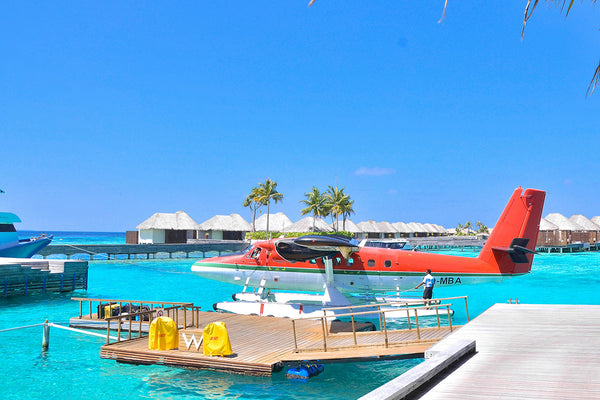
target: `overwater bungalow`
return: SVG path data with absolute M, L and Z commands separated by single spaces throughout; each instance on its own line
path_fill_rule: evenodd
M 398 232 L 397 236 L 400 237 L 405 238 L 414 236 L 414 232 L 406 223 L 402 222 L 396 222 L 391 225 L 396 229 L 397 233 Z
M 360 228 L 351 220 L 346 218 L 345 222 L 342 220 L 339 221 L 338 226 L 340 231 L 344 231 L 353 233 L 354 237 L 358 238 L 362 232 Z M 335 229 L 336 223 L 334 222 L 330 224 L 330 226 L 334 231 Z
M 217 215 L 202 223 L 199 228 L 200 234 L 200 238 L 205 239 L 228 240 L 244 240 L 247 232 L 251 231 L 252 227 L 245 219 L 238 214 L 234 213 L 229 215 Z
M 277 213 L 271 214 L 269 216 L 269 231 L 274 232 L 290 232 L 290 227 L 294 224 L 282 211 Z M 264 214 L 255 220 L 255 231 L 267 231 L 267 214 Z
M 580 214 L 574 215 L 569 218 L 570 221 L 575 223 L 584 229 L 587 235 L 582 234 L 581 241 L 586 242 L 591 244 L 595 244 L 598 240 L 600 231 L 600 226 L 588 219 L 584 216 Z
M 552 223 L 557 226 L 559 231 L 564 232 L 565 236 L 565 241 L 563 245 L 568 245 L 575 242 L 587 242 L 588 235 L 584 228 L 573 222 L 563 215 L 559 213 L 552 213 L 544 217 L 547 221 Z
M 415 237 L 423 237 L 428 236 L 428 231 L 423 224 L 414 222 L 409 222 L 408 225 L 413 231 Z
M 361 229 L 360 238 L 383 238 L 382 233 L 380 228 L 376 222 L 372 220 L 362 221 L 357 224 L 358 228 Z
M 188 239 L 196 239 L 199 226 L 188 214 L 183 211 L 178 211 L 175 213 L 154 213 L 151 217 L 144 221 L 136 227 L 139 231 L 137 239 L 137 242 L 141 244 L 162 244 L 187 243 Z M 131 241 L 134 242 L 133 238 Z
M 302 219 L 291 225 L 288 229 L 289 232 L 333 232 L 333 228 L 330 227 L 323 219 L 319 218 L 314 219 L 314 217 L 309 216 Z M 314 227 L 313 224 L 313 219 L 314 221 Z

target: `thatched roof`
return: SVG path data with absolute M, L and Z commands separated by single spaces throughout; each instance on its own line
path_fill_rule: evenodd
M 436 227 L 439 233 L 446 233 L 447 231 L 448 230 L 444 227 L 438 224 L 433 224 L 434 227 Z
M 422 225 L 424 224 L 413 222 L 411 222 L 407 225 L 414 231 L 412 232 L 424 233 L 428 233 L 428 230 Z
M 274 231 L 283 232 L 290 231 L 288 228 L 294 224 L 283 212 L 279 212 L 274 214 L 269 214 L 269 230 Z M 266 231 L 267 218 L 267 214 L 264 214 L 255 220 L 255 231 Z
M 199 224 L 194 221 L 188 214 L 183 211 L 178 211 L 175 213 L 156 213 L 136 227 L 138 230 L 147 229 L 183 230 L 199 230 Z
M 558 229 L 566 231 L 581 231 L 585 229 L 571 221 L 563 215 L 559 213 L 551 213 L 546 216 L 545 219 L 554 224 L 558 226 Z
M 574 215 L 569 218 L 570 221 L 582 227 L 584 230 L 589 231 L 600 231 L 600 226 L 592 221 L 591 221 L 584 216 L 580 214 L 578 215 Z
M 559 229 L 557 225 L 549 221 L 542 217 L 540 220 L 540 225 L 539 230 L 542 231 L 552 231 L 557 230 Z
M 402 222 L 396 222 L 392 224 L 393 226 L 398 232 L 403 233 L 412 233 L 413 231 L 406 223 Z
M 437 227 L 430 223 L 426 223 L 422 225 L 425 227 L 423 228 L 427 229 L 427 232 L 430 233 L 440 233 Z
M 390 223 L 386 221 L 382 221 L 384 222 L 378 222 L 377 225 L 380 230 L 380 232 L 385 233 L 396 233 L 398 232 L 396 228 Z
M 343 230 L 347 232 L 356 233 L 361 233 L 362 231 L 354 222 L 349 219 L 346 219 L 345 224 L 345 228 L 343 220 L 339 220 L 338 227 L 340 231 Z M 331 224 L 330 223 L 330 227 L 335 230 L 335 222 Z
M 313 217 L 308 216 L 302 219 L 293 224 L 288 228 L 287 232 L 312 232 L 313 226 Z M 318 217 L 315 222 L 315 231 L 320 232 L 332 232 L 333 230 L 325 221 Z
M 590 219 L 590 220 L 596 224 L 600 226 L 600 216 L 595 216 Z
M 223 231 L 246 232 L 251 230 L 251 225 L 242 217 L 238 214 L 234 214 L 228 215 L 216 215 L 208 220 L 200 224 L 199 230 L 206 231 Z
M 375 221 L 371 220 L 367 221 L 362 221 L 357 224 L 358 228 L 363 232 L 368 233 L 381 233 L 380 227 L 378 225 Z

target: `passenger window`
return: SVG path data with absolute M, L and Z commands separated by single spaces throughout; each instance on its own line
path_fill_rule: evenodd
M 333 258 L 333 265 L 335 265 L 336 266 L 341 264 L 341 259 L 340 257 L 337 257 Z
M 370 259 L 369 261 L 368 259 L 368 267 L 374 267 L 375 265 L 375 260 Z
M 312 264 L 316 264 L 316 262 L 317 264 L 316 259 L 313 259 L 309 260 L 309 263 Z
M 390 268 L 392 264 L 393 263 L 389 260 L 385 260 L 384 262 L 384 266 L 387 268 Z
M 346 260 L 346 265 L 351 266 L 353 265 L 354 261 L 354 259 L 352 258 L 350 258 Z

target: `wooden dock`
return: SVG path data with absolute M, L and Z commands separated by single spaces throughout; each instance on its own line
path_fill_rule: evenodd
M 0 294 L 5 297 L 16 295 L 27 295 L 35 293 L 59 292 L 68 292 L 80 289 L 87 289 L 88 275 L 88 261 L 45 260 L 16 258 L 0 258 Z
M 107 344 L 101 347 L 101 357 L 126 363 L 143 364 L 153 364 L 208 369 L 253 375 L 269 375 L 286 365 L 312 361 L 331 362 L 423 357 L 425 350 L 458 328 L 446 318 L 436 318 L 438 326 L 426 328 L 419 325 L 419 318 L 409 325 L 409 329 L 397 330 L 389 329 L 385 321 L 385 309 L 378 311 L 356 311 L 344 315 L 349 321 L 341 321 L 332 315 L 295 320 L 284 318 L 253 316 L 224 313 L 202 312 L 191 303 L 177 303 L 103 299 L 75 298 L 80 304 L 80 315 L 70 319 L 70 327 L 106 329 Z M 160 313 L 175 320 L 179 328 L 178 348 L 171 350 L 148 350 L 148 333 L 151 321 Z M 234 354 L 226 357 L 204 356 L 201 341 L 204 327 L 213 322 L 225 322 Z M 364 314 L 377 315 L 383 323 L 377 331 L 373 323 L 358 321 Z M 428 307 L 448 308 L 449 304 L 435 304 Z M 117 335 L 111 337 L 116 329 Z
M 439 378 L 429 378 L 419 391 L 411 393 L 410 398 L 433 399 L 480 399 L 484 398 L 505 399 L 600 399 L 600 305 L 553 305 L 495 304 L 491 308 L 427 351 L 434 357 L 461 342 L 476 340 L 476 353 L 464 360 L 459 367 Z M 400 390 L 392 391 L 394 383 L 399 385 L 403 375 L 365 396 L 361 399 L 388 399 L 399 398 Z M 418 367 L 425 367 L 430 360 L 426 360 Z
M 170 258 L 178 254 L 189 258 L 191 254 L 195 254 L 199 257 L 205 258 L 207 252 L 216 252 L 220 255 L 224 252 L 232 252 L 239 251 L 247 247 L 248 243 L 243 241 L 223 240 L 196 240 L 196 243 L 184 244 L 116 244 L 94 245 L 81 244 L 75 245 L 49 245 L 42 249 L 38 252 L 44 259 L 52 255 L 61 255 L 65 256 L 69 259 L 74 256 L 85 256 L 90 258 L 90 260 L 106 260 L 115 259 L 120 255 L 126 255 L 128 259 L 142 257 L 146 259 L 155 258 L 159 253 L 166 254 Z
M 292 323 L 290 319 L 207 312 L 201 312 L 199 316 L 199 329 L 190 328 L 180 331 L 179 349 L 166 351 L 148 350 L 148 337 L 111 343 L 101 347 L 101 357 L 127 363 L 142 364 L 156 364 L 217 370 L 252 375 L 269 375 L 281 369 L 284 364 L 305 361 L 353 361 L 397 357 L 422 357 L 426 349 L 450 333 L 449 327 L 421 329 L 421 340 L 417 340 L 417 330 L 388 331 L 389 342 L 386 348 L 383 332 L 357 332 L 359 344 L 354 346 L 350 323 L 332 321 L 327 326 L 327 352 L 323 348 L 322 322 L 313 320 L 302 321 L 297 337 L 297 345 L 301 350 L 296 353 Z M 218 357 L 204 356 L 202 345 L 196 348 L 192 341 L 193 336 L 197 342 L 202 336 L 202 328 L 211 322 L 225 322 L 234 354 L 227 357 Z

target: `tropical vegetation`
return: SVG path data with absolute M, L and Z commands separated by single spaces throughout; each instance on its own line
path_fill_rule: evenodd
M 312 231 L 315 232 L 315 227 L 316 219 L 320 217 L 325 217 L 328 213 L 327 204 L 325 195 L 321 193 L 319 189 L 313 186 L 311 192 L 305 193 L 305 199 L 300 202 L 307 206 L 301 210 L 301 215 L 312 213 L 313 217 L 313 224 Z
M 459 223 L 455 229 L 455 234 L 460 236 L 465 235 L 473 235 L 481 233 L 489 233 L 489 228 L 480 221 L 477 221 L 476 224 L 477 230 L 474 230 L 471 222 L 467 221 L 465 224 Z
M 256 210 L 259 208 L 266 205 L 267 209 L 266 237 L 270 239 L 269 226 L 270 207 L 271 201 L 277 203 L 283 200 L 283 195 L 277 191 L 277 182 L 268 178 L 264 181 L 266 182 L 260 183 L 256 187 L 252 188 L 250 193 L 246 198 L 243 204 L 246 207 L 250 207 L 253 212 L 253 227 L 254 229 Z
M 526 24 L 532 15 L 540 0 L 527 0 L 524 16 L 521 38 L 523 38 Z M 597 85 L 600 81 L 600 61 L 596 68 L 591 81 L 588 87 L 586 95 L 591 95 Z M 565 6 L 567 5 L 567 0 L 544 0 L 548 3 L 560 4 L 562 1 L 561 14 L 564 10 L 566 19 L 574 3 L 574 0 L 568 0 L 568 4 L 565 11 Z M 442 16 L 439 22 L 443 22 L 445 18 L 445 15 L 448 4 L 448 0 L 445 0 Z M 310 0 L 308 6 L 314 5 L 315 0 Z M 590 3 L 596 4 L 598 0 L 590 0 Z
M 243 204 L 244 207 L 249 207 L 251 211 L 252 215 L 252 232 L 256 231 L 255 225 L 256 217 L 258 211 L 261 207 L 265 205 L 257 200 L 259 193 L 259 187 L 254 187 L 244 201 Z

